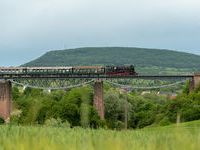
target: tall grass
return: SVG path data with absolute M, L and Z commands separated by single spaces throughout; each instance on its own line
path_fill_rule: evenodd
M 0 150 L 196 150 L 200 149 L 200 128 L 157 128 L 140 130 L 120 131 L 116 131 L 100 129 L 96 130 L 76 128 L 72 129 L 68 128 L 40 127 L 36 127 L 28 126 L 30 127 L 16 126 L 0 126 Z

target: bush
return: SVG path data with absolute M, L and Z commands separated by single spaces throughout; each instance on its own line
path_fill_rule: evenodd
M 98 128 L 102 128 L 107 129 L 108 127 L 107 128 L 107 124 L 106 120 L 99 120 L 98 123 Z
M 20 120 L 20 117 L 16 116 L 11 116 L 9 122 L 11 124 L 13 124 L 18 125 Z
M 162 119 L 159 123 L 160 126 L 166 126 L 170 124 L 169 118 L 167 117 L 166 117 Z
M 5 122 L 5 120 L 4 119 L 0 117 L 0 124 L 4 124 Z
M 21 110 L 17 110 L 17 109 L 13 111 L 10 118 L 9 123 L 12 124 L 19 124 L 20 120 L 20 118 L 22 111 Z
M 47 120 L 46 119 L 45 124 L 46 126 L 57 127 L 58 127 L 60 122 L 59 121 L 61 120 L 56 120 L 55 118 L 51 118 Z
M 70 124 L 67 120 L 61 124 L 60 123 L 60 127 L 66 128 L 70 128 L 71 125 Z
M 66 120 L 66 121 L 62 123 L 61 119 L 60 118 L 54 119 L 56 118 L 51 118 L 47 120 L 46 119 L 45 124 L 46 126 L 55 127 L 68 127 L 69 128 L 70 127 L 70 123 Z
M 116 121 L 115 123 L 114 121 L 114 129 L 120 130 L 124 129 L 125 125 L 124 122 L 120 121 Z

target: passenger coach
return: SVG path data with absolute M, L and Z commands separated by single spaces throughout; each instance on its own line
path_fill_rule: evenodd
M 79 75 L 99 75 L 114 76 L 118 75 L 122 76 L 132 75 L 137 75 L 137 74 L 133 65 L 129 65 L 131 66 L 105 66 L 107 67 L 101 66 L 91 66 L 67 67 L 1 67 L 0 70 L 0 74 L 54 74 L 60 74 Z

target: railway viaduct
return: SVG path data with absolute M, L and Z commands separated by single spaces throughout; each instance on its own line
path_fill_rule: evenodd
M 10 81 L 0 76 L 0 117 L 1 117 L 6 120 L 7 119 L 10 117 L 12 109 L 12 85 Z M 104 119 L 104 109 L 103 90 L 103 82 L 101 78 L 96 80 L 95 80 L 94 89 L 94 101 L 93 103 L 101 119 Z M 191 80 L 190 81 L 190 91 L 191 91 L 198 86 L 199 83 L 200 85 L 200 73 L 194 73 L 194 75 L 193 76 L 189 76 Z M 135 78 L 161 78 L 168 77 L 172 78 L 179 77 L 177 76 L 139 76 Z M 181 77 L 187 77 L 185 76 L 179 76 Z M 105 78 L 104 76 L 103 78 Z M 122 78 L 124 78 L 123 76 Z M 95 79 L 97 78 L 93 78 Z

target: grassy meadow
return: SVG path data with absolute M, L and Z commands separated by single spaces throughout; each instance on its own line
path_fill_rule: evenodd
M 111 130 L 100 129 L 96 130 L 91 129 L 73 128 L 74 129 L 68 128 L 44 127 L 30 126 L 14 126 L 4 125 L 0 126 L 0 150 L 196 150 L 200 149 L 200 121 L 196 121 L 188 123 L 182 124 L 178 127 L 173 125 L 165 127 L 155 127 L 138 130 L 117 131 Z

